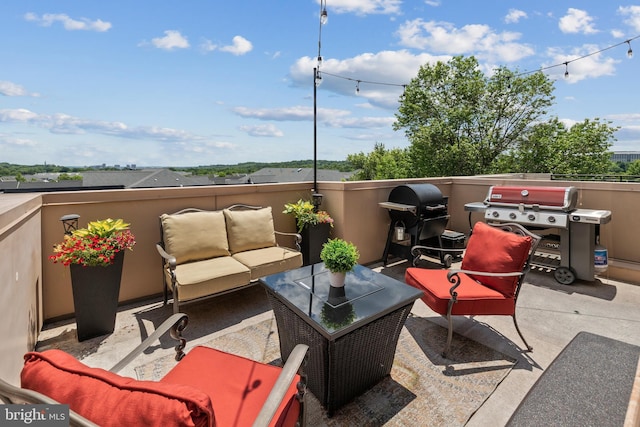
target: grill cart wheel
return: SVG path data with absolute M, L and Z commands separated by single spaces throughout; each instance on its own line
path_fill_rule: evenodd
M 554 272 L 554 277 L 560 284 L 569 285 L 573 284 L 575 280 L 575 274 L 571 268 L 561 266 L 557 268 Z

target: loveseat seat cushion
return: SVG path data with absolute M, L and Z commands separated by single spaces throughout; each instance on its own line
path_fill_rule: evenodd
M 261 363 L 242 357 L 223 352 L 209 347 L 196 346 L 190 352 L 159 381 L 168 384 L 186 384 L 208 393 L 215 409 L 216 423 L 220 426 L 248 426 L 252 425 L 266 400 L 281 371 L 279 367 Z M 270 425 L 275 426 L 293 426 L 298 417 L 300 406 L 295 396 L 297 392 L 296 385 L 301 379 L 297 374 L 288 389 L 285 398 Z
M 281 247 L 269 247 L 265 248 L 241 252 L 232 255 L 233 258 L 249 268 L 251 272 L 251 280 L 256 280 L 261 277 L 301 267 L 303 262 L 301 253 L 296 251 Z
M 176 257 L 177 264 L 181 264 L 186 262 L 230 255 L 224 214 L 219 211 L 204 211 L 200 212 L 190 212 L 179 214 L 162 214 L 161 219 L 165 250 L 170 254 Z
M 42 393 L 61 403 L 69 405 L 70 409 L 101 426 L 166 426 L 170 420 L 171 425 L 188 426 L 211 426 L 215 424 L 214 414 L 209 396 L 203 391 L 188 385 L 137 380 L 121 376 L 102 369 L 88 367 L 67 353 L 56 349 L 39 352 L 30 352 L 25 355 L 25 364 L 21 373 L 21 387 Z
M 177 265 L 175 271 L 178 288 L 178 298 L 180 302 L 211 295 L 249 284 L 251 280 L 251 269 L 229 256 L 201 260 Z M 168 280 L 169 285 L 172 282 Z
M 274 226 L 271 207 L 267 207 L 255 210 L 234 210 L 224 209 L 223 211 L 226 221 L 227 234 L 229 249 L 232 254 L 244 251 L 276 246 Z

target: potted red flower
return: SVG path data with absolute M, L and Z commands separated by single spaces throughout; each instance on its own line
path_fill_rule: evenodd
M 129 229 L 129 224 L 120 219 L 109 219 L 90 222 L 87 227 L 76 230 L 65 236 L 62 242 L 54 246 L 53 253 L 49 258 L 55 263 L 60 263 L 70 267 L 78 340 L 82 341 L 86 339 L 110 333 L 114 330 L 125 250 L 131 250 L 135 244 L 135 237 Z

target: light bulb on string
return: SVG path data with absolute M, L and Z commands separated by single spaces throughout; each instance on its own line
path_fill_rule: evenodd
M 633 50 L 632 50 L 630 42 L 632 40 L 627 40 L 626 42 L 628 45 L 627 57 L 630 58 L 634 57 L 633 56 Z
M 359 95 L 360 91 L 360 86 L 359 88 L 360 80 L 357 80 L 355 93 L 357 94 L 355 95 Z
M 564 63 L 565 67 L 565 71 L 564 76 L 565 79 L 569 78 L 568 66 L 568 62 L 566 62 Z
M 321 6 L 322 8 L 320 16 L 320 21 L 321 25 L 323 25 L 327 23 L 328 19 L 328 15 L 326 7 L 326 1 L 324 2 L 321 1 Z

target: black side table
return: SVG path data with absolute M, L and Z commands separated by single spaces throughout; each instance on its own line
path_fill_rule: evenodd
M 329 285 L 328 272 L 321 263 L 261 278 L 260 282 L 265 288 L 274 311 L 278 329 L 282 360 L 286 360 L 297 343 L 309 344 L 308 360 L 304 370 L 308 378 L 308 387 L 325 407 L 329 416 L 337 409 L 370 388 L 390 373 L 400 332 L 415 300 L 421 296 L 421 292 L 401 282 L 362 266 L 357 266 L 347 276 L 344 288 L 334 288 Z

